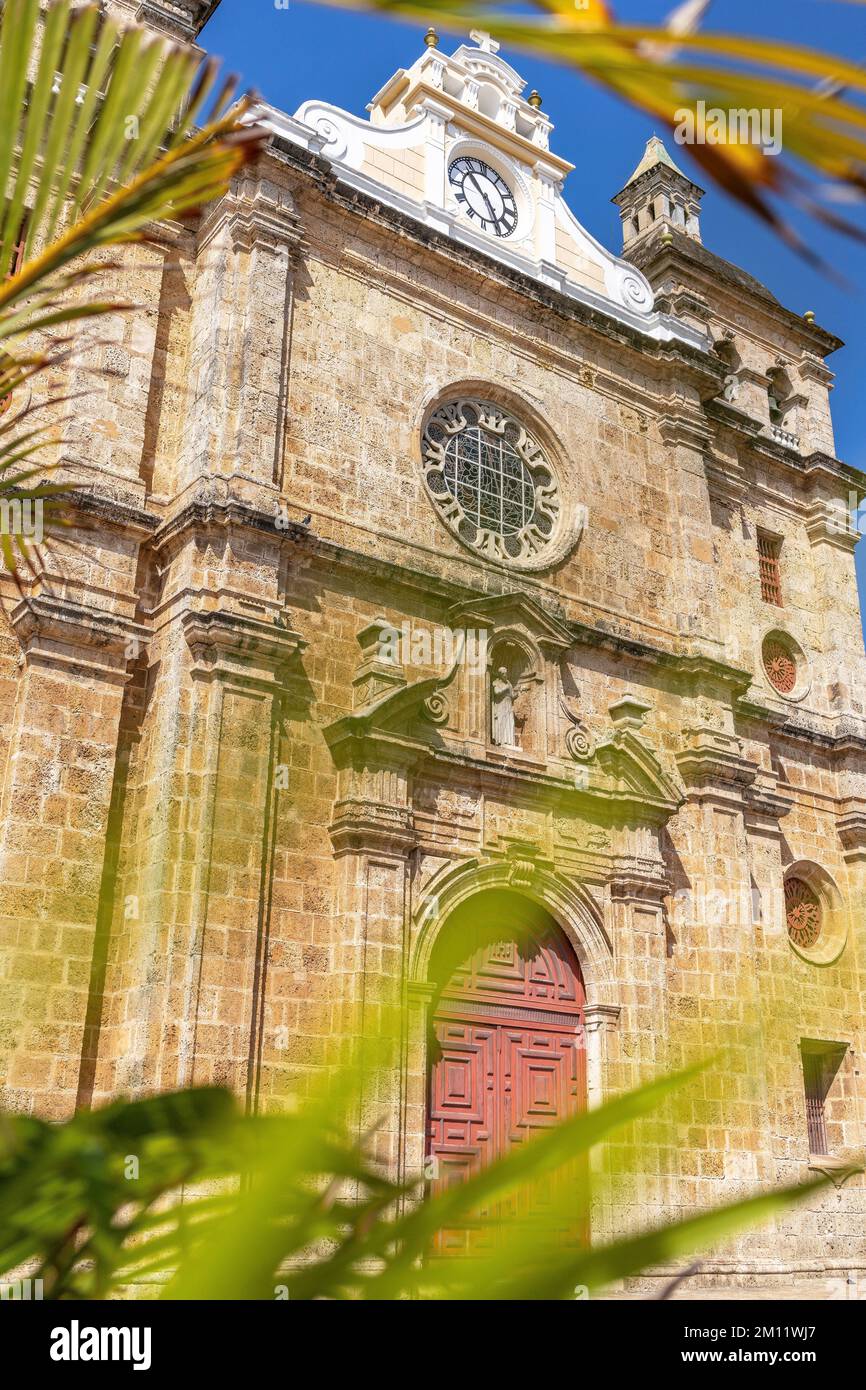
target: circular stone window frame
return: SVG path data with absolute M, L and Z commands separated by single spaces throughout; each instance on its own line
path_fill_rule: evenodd
M 571 480 L 574 470 L 566 466 L 566 453 L 546 423 L 530 403 L 494 383 L 473 380 L 451 383 L 430 394 L 419 410 L 413 435 L 415 457 L 423 478 L 425 492 L 439 520 L 463 549 L 476 559 L 513 573 L 536 573 L 552 569 L 570 555 L 579 542 L 587 520 L 586 505 L 577 499 Z M 495 544 L 486 546 L 466 539 L 459 531 L 463 513 L 455 499 L 453 507 L 443 506 L 443 494 L 432 491 L 427 476 L 435 468 L 425 456 L 424 436 L 432 416 L 444 406 L 462 401 L 492 405 L 513 419 L 541 451 L 544 469 L 550 474 L 558 505 L 556 517 L 550 534 L 535 554 L 513 557 L 501 552 Z
M 792 703 L 798 703 L 806 697 L 811 689 L 812 675 L 809 661 L 801 644 L 789 631 L 773 626 L 763 632 L 759 639 L 757 655 L 759 668 L 763 682 L 776 698 Z M 788 648 L 796 666 L 797 672 L 797 679 L 793 690 L 789 692 L 780 691 L 771 681 L 764 662 L 764 648 L 767 641 L 772 639 L 778 641 Z
M 785 937 L 791 951 L 805 962 L 818 967 L 829 966 L 838 960 L 847 945 L 849 927 L 841 893 L 829 873 L 820 866 L 810 861 L 800 860 L 786 866 L 783 881 L 783 916 Z M 787 917 L 785 895 L 785 885 L 790 880 L 800 880 L 816 895 L 821 911 L 821 929 L 817 940 L 813 946 L 805 947 L 798 945 L 791 937 L 787 929 Z

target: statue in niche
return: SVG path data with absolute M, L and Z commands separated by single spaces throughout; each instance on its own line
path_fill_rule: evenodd
M 515 690 L 508 677 L 508 672 L 506 666 L 499 666 L 491 682 L 491 715 L 492 742 L 497 746 L 516 747 L 516 735 L 514 702 Z

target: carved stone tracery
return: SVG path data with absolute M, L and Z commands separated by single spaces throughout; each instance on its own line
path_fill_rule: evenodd
M 556 531 L 561 505 L 559 486 L 553 470 L 541 448 L 518 419 L 493 403 L 464 398 L 446 402 L 435 410 L 423 431 L 422 452 L 426 487 L 443 520 L 461 541 L 489 558 L 519 565 L 537 558 L 548 547 Z

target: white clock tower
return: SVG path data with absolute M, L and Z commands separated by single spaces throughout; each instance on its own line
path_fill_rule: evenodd
M 292 118 L 269 107 L 260 107 L 256 117 L 280 135 L 328 158 L 342 181 L 385 202 L 441 234 L 479 249 L 530 277 L 661 339 L 676 338 L 705 347 L 701 332 L 655 310 L 652 288 L 640 271 L 599 244 L 579 222 L 563 197 L 563 187 L 574 166 L 549 148 L 553 125 L 536 91 L 524 96 L 526 82 L 499 54 L 499 44 L 486 32 L 476 31 L 450 55 L 443 54 L 433 29 L 427 33 L 425 51 L 410 68 L 397 71 L 370 101 L 366 120 L 319 101 L 305 101 Z

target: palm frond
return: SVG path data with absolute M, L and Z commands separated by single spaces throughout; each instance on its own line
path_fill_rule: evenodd
M 821 198 L 840 201 L 833 190 L 847 189 L 859 200 L 866 192 L 866 110 L 850 97 L 866 94 L 866 68 L 840 55 L 795 44 L 706 30 L 692 15 L 662 28 L 617 23 L 610 5 L 594 2 L 576 9 L 572 0 L 534 0 L 535 15 L 510 4 L 475 2 L 437 4 L 437 23 L 462 36 L 478 25 L 489 27 L 503 44 L 575 70 L 675 133 L 685 111 L 695 111 L 698 101 L 732 110 L 768 109 L 781 112 L 784 132 L 782 157 L 766 157 L 759 145 L 733 140 L 716 144 L 689 143 L 688 151 L 706 177 L 767 224 L 803 255 L 816 262 L 815 254 L 772 202 L 801 206 L 833 229 L 862 240 L 865 232 L 849 219 L 821 212 Z M 326 4 L 428 23 L 431 9 L 416 0 L 320 0 Z M 831 182 L 830 190 L 821 182 L 809 200 L 802 197 L 800 167 Z M 698 54 L 718 65 L 709 67 L 693 60 Z
M 242 123 L 250 101 L 238 98 L 233 80 L 221 81 L 215 61 L 135 27 L 123 26 L 94 3 L 79 5 L 73 0 L 6 0 L 0 15 L 0 191 L 0 305 L 0 495 L 8 499 L 3 521 L 26 499 L 45 507 L 53 491 L 26 489 L 35 469 L 16 473 L 13 469 L 60 442 L 57 425 L 15 438 L 31 407 L 13 410 L 23 388 L 60 364 L 67 349 L 56 330 L 133 307 L 117 295 L 92 297 L 86 291 L 99 277 L 122 274 L 117 263 L 92 258 L 107 248 L 139 241 L 153 224 L 185 216 L 226 190 L 233 175 L 256 152 L 263 132 Z M 0 533 L 0 556 L 10 571 L 30 553 L 26 536 Z M 34 333 L 42 336 L 41 351 L 32 347 Z

